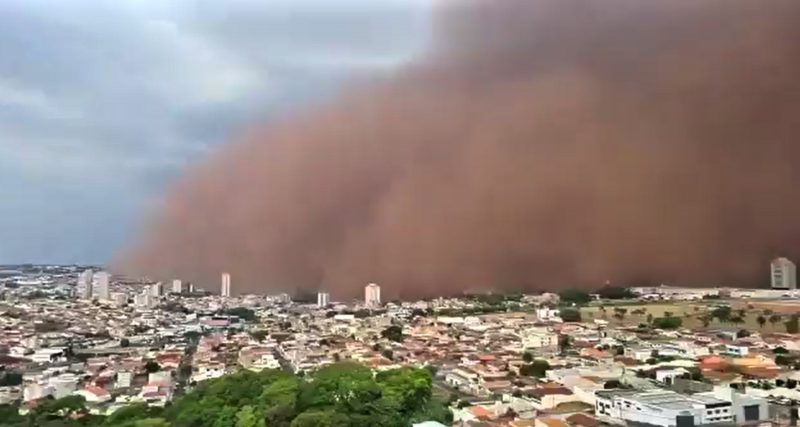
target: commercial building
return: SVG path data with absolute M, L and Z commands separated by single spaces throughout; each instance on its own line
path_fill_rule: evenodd
M 797 289 L 796 278 L 796 265 L 787 258 L 782 257 L 776 259 L 771 262 L 771 287 L 774 289 Z
M 223 273 L 221 277 L 221 296 L 226 297 L 230 297 L 231 295 L 231 278 L 230 274 L 227 273 Z
M 122 292 L 119 292 L 111 294 L 111 300 L 118 306 L 123 306 L 127 304 L 128 300 L 128 296 L 126 293 Z
M 768 419 L 768 405 L 766 400 L 742 394 L 731 388 L 717 387 L 711 392 L 686 395 L 667 390 L 657 390 L 641 392 L 622 390 L 605 390 L 596 392 L 595 412 L 601 420 L 612 423 L 645 424 L 664 427 L 690 427 L 701 425 L 724 423 L 733 424 L 743 424 Z
M 326 292 L 319 292 L 317 296 L 317 305 L 319 308 L 323 308 L 328 306 L 330 302 L 330 295 Z
M 93 295 L 93 271 L 90 269 L 88 269 L 79 274 L 76 289 L 78 297 L 84 299 L 91 299 Z
M 547 330 L 537 329 L 532 329 L 524 332 L 521 337 L 521 344 L 523 349 L 558 348 L 558 334 Z
M 148 290 L 151 296 L 156 298 L 162 296 L 164 293 L 164 289 L 163 284 L 162 282 L 158 282 L 150 285 Z
M 134 296 L 134 305 L 139 308 L 152 308 L 155 304 L 155 300 L 149 291 L 145 289 L 145 291 Z
M 181 280 L 175 279 L 172 283 L 172 293 L 181 294 L 183 291 L 183 284 Z
M 106 301 L 110 300 L 110 274 L 106 272 L 102 271 L 94 274 L 94 294 L 99 300 Z
M 365 305 L 372 307 L 379 307 L 381 304 L 381 290 L 379 286 L 374 283 L 369 283 L 365 288 Z

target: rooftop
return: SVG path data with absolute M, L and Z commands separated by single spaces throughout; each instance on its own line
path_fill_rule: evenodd
M 597 392 L 597 396 L 612 399 L 616 397 L 622 398 L 645 405 L 658 408 L 677 410 L 689 409 L 697 405 L 707 405 L 727 402 L 710 395 L 705 395 L 697 394 L 690 396 L 667 390 L 656 390 L 643 392 L 611 390 Z

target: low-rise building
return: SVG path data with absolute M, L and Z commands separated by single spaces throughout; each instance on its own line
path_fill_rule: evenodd
M 736 423 L 755 422 L 767 419 L 768 415 L 767 400 L 749 396 L 737 392 L 732 388 L 716 387 L 713 392 L 684 395 L 673 391 L 657 390 L 643 392 L 612 390 L 597 392 L 595 410 L 600 419 L 612 423 L 640 423 L 664 427 L 684 427 L 720 423 Z

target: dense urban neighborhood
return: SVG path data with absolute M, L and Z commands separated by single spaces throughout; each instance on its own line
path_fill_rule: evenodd
M 701 425 L 796 425 L 800 375 L 800 307 L 793 270 L 775 260 L 771 289 L 757 289 L 605 286 L 594 292 L 571 289 L 539 294 L 469 294 L 416 301 L 382 301 L 380 284 L 366 284 L 362 300 L 342 301 L 324 291 L 312 296 L 237 295 L 235 278 L 223 273 L 218 288 L 204 290 L 179 280 L 160 282 L 115 276 L 83 266 L 11 266 L 0 272 L 0 426 L 102 425 L 107 426 L 419 426 L 596 427 L 602 425 L 689 427 Z

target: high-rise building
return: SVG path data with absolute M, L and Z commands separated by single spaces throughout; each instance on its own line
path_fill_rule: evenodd
M 110 300 L 110 274 L 104 271 L 99 272 L 94 274 L 94 294 L 98 299 L 102 301 L 106 301 Z
M 771 261 L 771 287 L 774 289 L 797 289 L 796 276 L 796 265 L 787 258 L 781 257 Z
M 90 269 L 88 269 L 79 274 L 76 289 L 78 297 L 84 299 L 91 299 L 93 295 L 93 271 Z
M 162 282 L 156 282 L 158 283 L 151 284 L 148 289 L 149 293 L 152 297 L 157 297 L 155 298 L 162 296 L 164 293 L 164 287 Z
M 141 308 L 149 308 L 155 306 L 155 300 L 149 291 L 150 290 L 146 290 L 134 296 L 134 306 Z
M 377 307 L 381 305 L 381 294 L 380 287 L 374 283 L 369 283 L 365 288 L 365 305 L 373 307 Z
M 120 306 L 124 306 L 127 304 L 128 300 L 128 295 L 125 293 L 121 292 L 118 292 L 111 294 L 111 299 L 114 303 L 115 305 Z
M 181 294 L 183 291 L 183 284 L 181 280 L 175 279 L 172 283 L 172 293 Z
M 319 292 L 318 295 L 317 305 L 319 308 L 323 308 L 328 306 L 330 301 L 330 297 L 329 293 L 325 292 Z
M 221 296 L 226 297 L 230 297 L 231 295 L 231 278 L 230 274 L 227 273 L 223 273 L 221 279 Z

